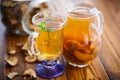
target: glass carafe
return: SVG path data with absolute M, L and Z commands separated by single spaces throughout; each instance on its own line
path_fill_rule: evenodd
M 101 41 L 101 36 L 103 29 L 103 16 L 102 14 L 97 8 L 85 3 L 78 3 L 74 2 L 76 3 L 70 3 L 67 8 L 66 10 L 67 12 L 67 16 L 66 21 L 64 27 L 64 44 L 63 42 L 64 47 L 63 54 L 66 59 L 68 62 L 70 64 L 74 66 L 80 67 L 84 67 L 91 63 L 96 57 L 100 49 Z

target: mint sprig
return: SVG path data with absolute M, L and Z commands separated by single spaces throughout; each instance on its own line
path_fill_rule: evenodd
M 41 30 L 45 32 L 45 31 L 54 32 L 56 30 L 53 28 L 48 28 L 47 30 L 46 26 L 46 22 L 40 22 L 36 25 L 41 28 Z
M 47 31 L 46 24 L 46 22 L 40 22 L 36 25 L 41 28 L 42 31 Z

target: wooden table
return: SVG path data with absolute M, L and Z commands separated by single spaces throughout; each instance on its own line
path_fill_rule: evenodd
M 64 63 L 65 67 L 65 71 L 63 75 L 59 77 L 52 79 L 45 79 L 38 77 L 37 76 L 37 80 L 120 80 L 120 0 L 87 0 L 96 6 L 99 10 L 101 10 L 104 15 L 105 21 L 104 27 L 104 31 L 102 37 L 102 47 L 98 57 L 97 57 L 91 65 L 85 68 L 79 68 L 73 67 L 68 64 L 65 61 Z M 0 80 L 6 80 L 7 78 L 6 76 L 9 72 L 16 71 L 20 74 L 22 74 L 25 69 L 31 68 L 35 68 L 36 64 L 37 63 L 34 63 L 30 64 L 25 62 L 24 59 L 25 56 L 21 50 L 20 47 L 16 47 L 16 44 L 20 42 L 24 42 L 25 41 L 27 37 L 12 35 L 14 34 L 7 34 L 4 26 L 0 20 Z M 9 47 L 15 47 L 17 51 L 16 57 L 17 56 L 19 60 L 19 64 L 17 66 L 13 67 L 8 66 L 4 60 L 5 58 L 6 57 L 11 56 L 7 54 L 7 48 Z M 16 80 L 22 80 L 22 78 L 21 77 L 17 77 L 13 79 Z

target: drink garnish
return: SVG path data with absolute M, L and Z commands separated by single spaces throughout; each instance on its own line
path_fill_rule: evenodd
M 40 22 L 36 25 L 41 28 L 41 30 L 45 32 L 46 30 L 47 32 L 46 23 L 47 22 Z
M 41 30 L 45 32 L 45 31 L 54 32 L 54 28 L 46 28 L 46 22 L 44 21 L 42 22 L 40 22 L 36 25 L 41 28 Z

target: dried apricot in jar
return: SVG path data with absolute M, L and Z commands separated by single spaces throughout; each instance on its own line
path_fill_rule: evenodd
M 83 49 L 85 47 L 81 44 L 79 44 L 81 43 L 75 40 L 68 40 L 64 43 L 64 47 L 67 51 L 74 52 L 76 50 L 80 48 L 81 49 Z
M 77 50 L 74 52 L 74 56 L 79 60 L 83 61 L 87 61 L 91 59 L 92 55 L 90 55 L 84 52 L 81 52 Z

